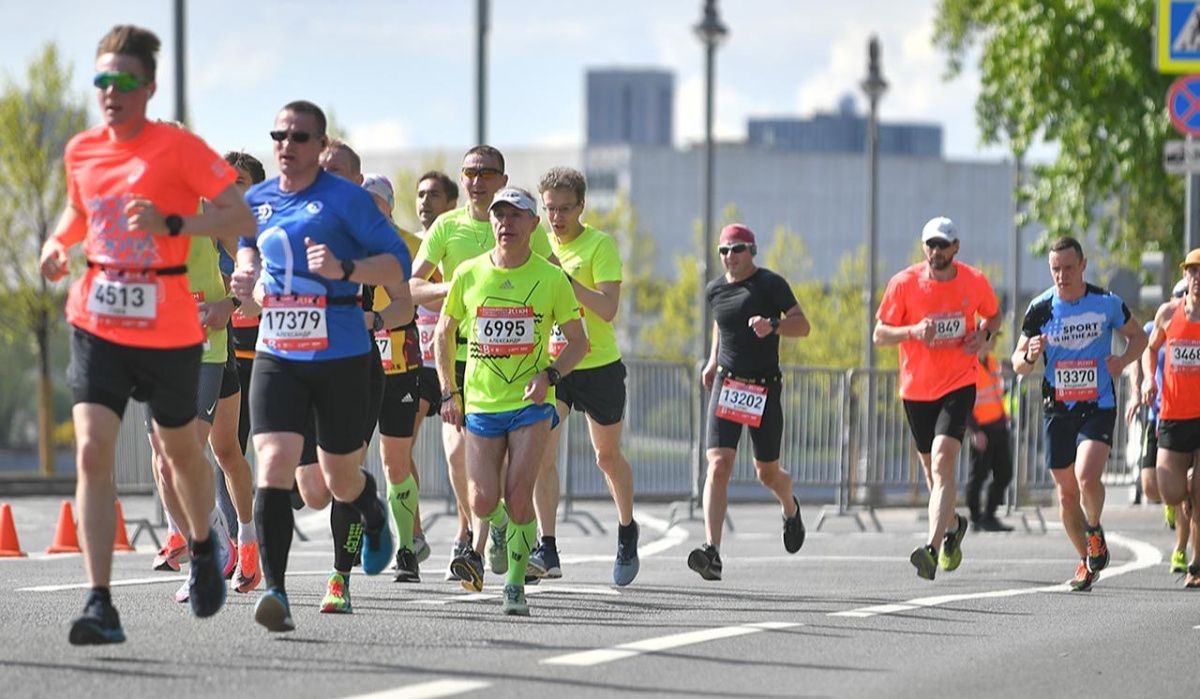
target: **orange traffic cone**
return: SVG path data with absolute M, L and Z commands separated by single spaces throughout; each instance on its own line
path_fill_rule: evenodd
M 21 550 L 12 512 L 11 507 L 7 502 L 0 506 L 0 557 L 24 557 L 28 555 Z
M 53 544 L 45 552 L 49 554 L 64 553 L 81 553 L 70 501 L 64 500 L 62 504 L 58 523 Z
M 129 542 L 124 519 L 122 506 L 118 498 L 115 503 L 116 517 L 116 527 L 113 548 L 114 552 L 130 552 L 135 551 L 134 547 Z

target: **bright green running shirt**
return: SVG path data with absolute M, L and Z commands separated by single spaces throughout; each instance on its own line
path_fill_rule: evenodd
M 600 282 L 622 282 L 622 264 L 616 244 L 611 236 L 585 223 L 584 229 L 573 241 L 561 245 L 554 236 L 550 236 L 550 245 L 566 273 L 587 288 L 595 290 Z M 589 343 L 589 352 L 575 369 L 589 369 L 604 366 L 622 359 L 616 340 L 616 334 L 612 323 L 605 320 L 583 308 L 583 319 Z M 558 355 L 563 339 L 556 327 L 552 333 L 549 350 L 553 357 Z
M 463 207 L 445 213 L 438 217 L 426 233 L 417 255 L 434 265 L 440 265 L 444 281 L 450 281 L 458 267 L 466 261 L 488 252 L 494 247 L 495 239 L 490 221 L 477 221 L 471 216 L 469 207 Z M 532 233 L 531 246 L 533 251 L 544 258 L 548 258 L 552 253 L 545 229 L 539 224 Z M 467 361 L 467 347 L 459 343 L 456 354 L 456 361 Z
M 495 268 L 490 255 L 480 255 L 458 266 L 442 312 L 458 321 L 460 333 L 467 337 L 468 352 L 465 379 L 466 413 L 496 413 L 521 409 L 534 403 L 523 398 L 525 384 L 553 361 L 547 351 L 547 340 L 554 322 L 565 322 L 579 317 L 579 304 L 563 270 L 534 253 L 526 263 L 515 269 Z M 556 394 L 551 386 L 545 401 L 553 406 Z
M 189 288 L 198 304 L 205 303 L 214 303 L 228 296 L 219 267 L 219 255 L 214 241 L 206 237 L 194 237 L 191 241 L 187 263 L 187 276 Z M 211 364 L 224 364 L 227 359 L 227 326 L 215 331 L 205 326 L 206 336 L 202 358 L 202 363 Z

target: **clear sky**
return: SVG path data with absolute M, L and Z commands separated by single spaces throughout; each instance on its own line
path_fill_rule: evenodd
M 280 105 L 293 99 L 309 99 L 333 111 L 359 151 L 388 148 L 457 148 L 471 145 L 474 135 L 474 0 L 236 0 L 188 1 L 189 123 L 216 149 L 268 150 L 267 132 Z M 805 115 L 834 108 L 840 96 L 851 91 L 863 102 L 858 85 L 866 71 L 866 40 L 873 31 L 883 40 L 883 73 L 891 86 L 880 107 L 883 119 L 943 123 L 946 154 L 952 158 L 999 159 L 1003 149 L 980 149 L 973 111 L 979 76 L 973 65 L 954 82 L 944 82 L 945 59 L 930 41 L 935 0 L 721 0 L 718 9 L 731 34 L 718 53 L 717 134 L 724 138 L 744 138 L 747 116 Z M 584 135 L 584 73 L 587 66 L 666 67 L 676 74 L 675 137 L 678 144 L 700 139 L 703 127 L 703 53 L 691 27 L 701 19 L 702 0 L 492 0 L 488 140 L 500 147 L 580 144 Z M 113 23 L 135 23 L 155 30 L 164 42 L 152 115 L 172 117 L 174 92 L 171 0 L 36 0 L 5 3 L 5 21 L 0 29 L 0 69 L 10 77 L 22 77 L 25 63 L 48 41 L 56 41 L 75 72 L 73 82 L 97 119 L 90 85 L 96 42 Z

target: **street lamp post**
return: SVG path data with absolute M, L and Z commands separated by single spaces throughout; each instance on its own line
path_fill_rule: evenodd
M 869 469 L 874 461 L 876 434 L 876 402 L 875 350 L 872 337 L 874 324 L 874 307 L 876 296 L 876 279 L 878 232 L 878 174 L 879 166 L 878 103 L 888 86 L 881 73 L 881 47 L 877 36 L 872 36 L 868 42 L 868 73 L 861 86 L 869 102 L 866 141 L 868 178 L 867 195 L 867 254 L 865 296 L 865 324 L 864 341 L 868 388 L 866 408 L 864 413 L 867 417 L 867 431 L 864 453 L 865 466 Z
M 487 38 L 489 31 L 489 0 L 477 0 L 476 7 L 476 145 L 486 143 L 487 91 Z
M 693 29 L 705 48 L 705 126 L 703 220 L 702 276 L 699 287 L 699 303 L 702 310 L 699 336 L 701 344 L 697 355 L 703 362 L 709 351 L 712 341 L 713 316 L 704 294 L 705 287 L 712 275 L 712 260 L 714 248 L 713 219 L 714 191 L 714 146 L 713 142 L 715 57 L 717 47 L 728 35 L 728 29 L 720 20 L 716 0 L 705 0 L 702 19 Z M 703 447 L 698 442 L 696 449 L 697 474 L 693 484 L 692 503 L 697 503 L 701 498 L 702 479 L 706 467 Z M 705 394 L 701 390 L 697 410 L 701 425 L 705 412 Z

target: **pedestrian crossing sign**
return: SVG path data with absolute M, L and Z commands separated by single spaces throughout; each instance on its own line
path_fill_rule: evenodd
M 1160 73 L 1173 74 L 1200 73 L 1200 0 L 1158 0 L 1156 51 L 1157 68 Z

